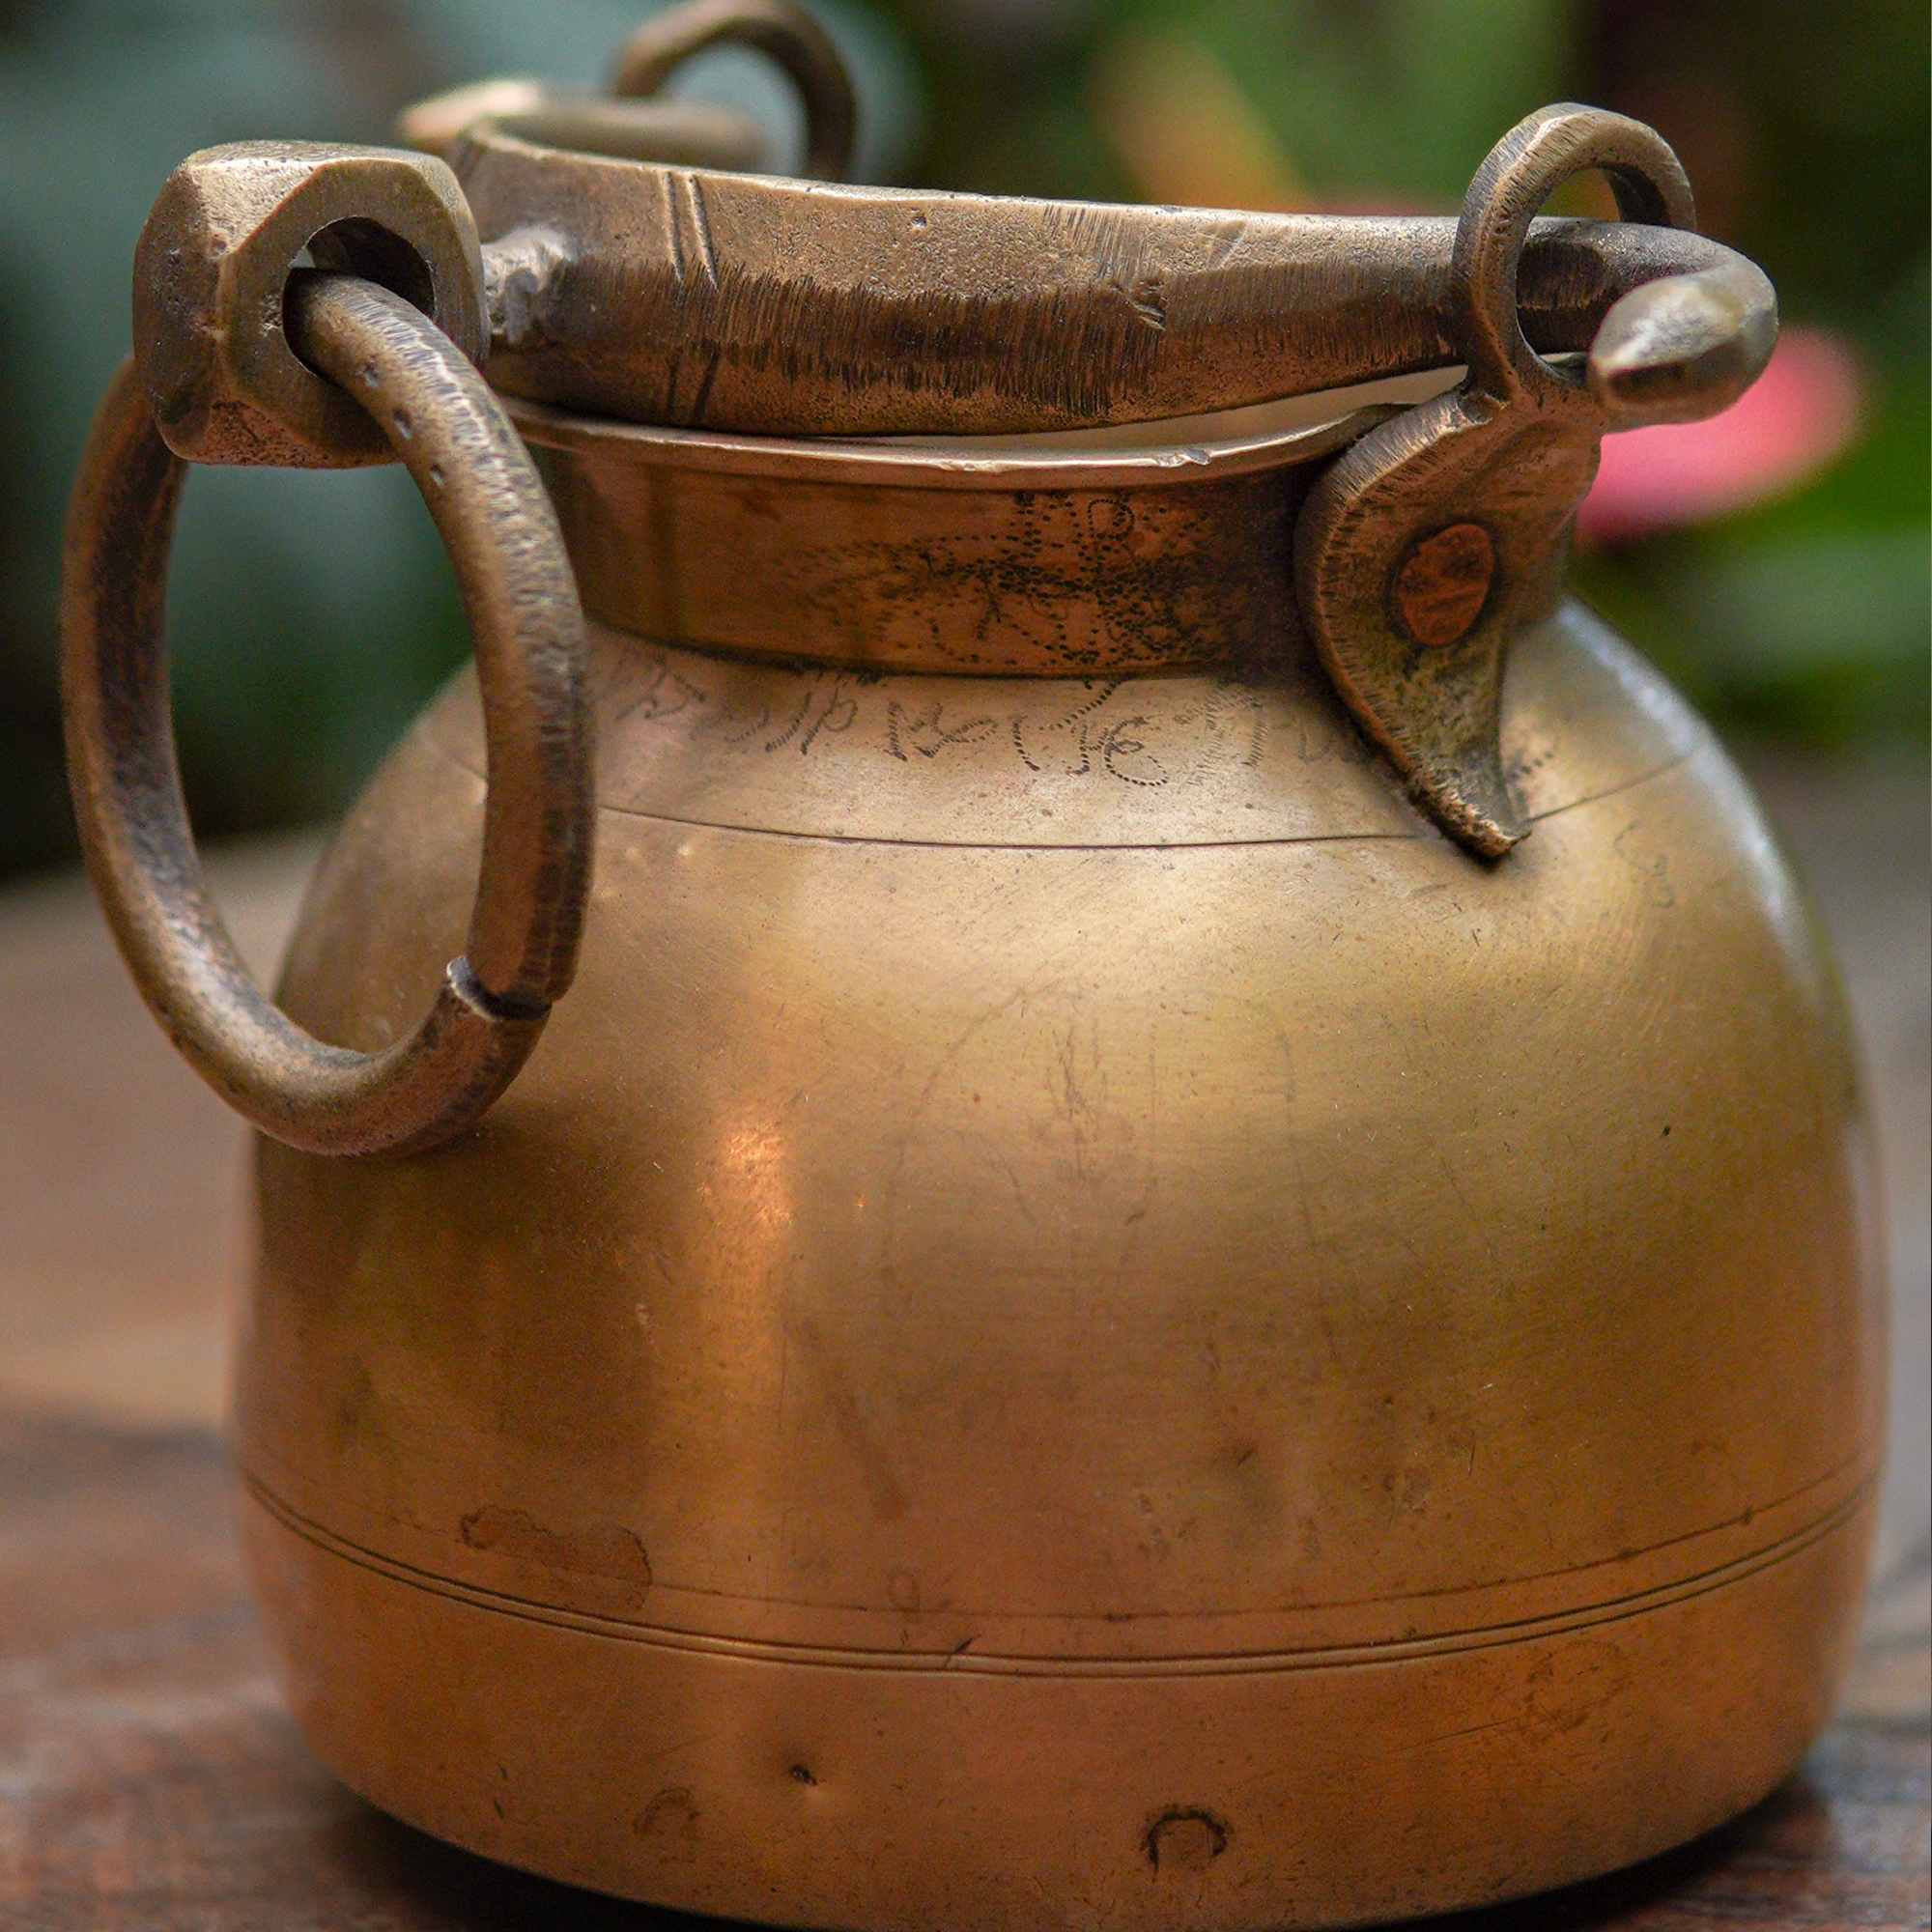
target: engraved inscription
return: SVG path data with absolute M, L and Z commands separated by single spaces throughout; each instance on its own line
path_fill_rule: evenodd
M 711 666 L 682 654 L 611 652 L 600 660 L 596 695 L 603 726 L 661 726 L 682 740 L 758 757 L 824 754 L 836 741 L 844 756 L 880 754 L 902 766 L 968 755 L 1055 781 L 1098 778 L 1137 790 L 1203 782 L 1211 772 L 1260 768 L 1268 737 L 1268 708 L 1260 690 L 1237 680 L 1175 682 L 1122 677 L 1059 682 L 975 680 L 969 703 L 933 693 L 931 685 L 849 669 L 782 670 Z M 1350 733 L 1302 718 L 1292 752 L 1302 763 L 1359 762 L 1367 755 Z
M 786 665 L 708 656 L 596 627 L 591 677 L 601 736 L 600 798 L 608 808 L 670 820 L 850 839 L 895 838 L 915 842 L 1033 844 L 1244 842 L 1304 836 L 1330 795 L 1361 829 L 1382 836 L 1407 828 L 1407 810 L 1378 777 L 1365 783 L 1348 775 L 1369 756 L 1334 705 L 1291 667 L 1263 682 L 1236 676 L 950 677 L 895 674 L 860 667 Z M 479 743 L 464 758 L 481 776 Z
M 887 705 L 887 746 L 891 755 L 904 762 L 909 750 L 930 760 L 950 746 L 980 743 L 997 729 L 997 720 L 982 714 L 950 725 L 944 722 L 945 705 L 938 699 L 910 711 L 894 698 Z

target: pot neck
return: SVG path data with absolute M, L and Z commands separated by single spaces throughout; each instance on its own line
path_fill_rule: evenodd
M 1294 601 L 1293 521 L 1315 474 L 1375 423 L 1455 379 L 1454 370 L 1210 417 L 1122 429 L 984 439 L 787 440 L 628 425 L 505 399 L 553 493 L 587 611 L 611 628 L 681 647 L 798 663 L 904 671 L 1048 676 L 1210 668 L 1255 671 L 1309 650 Z

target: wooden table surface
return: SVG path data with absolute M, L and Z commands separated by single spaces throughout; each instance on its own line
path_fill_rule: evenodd
M 0 1925 L 35 1932 L 536 1932 L 696 1924 L 531 1879 L 435 1843 L 359 1804 L 309 1756 L 276 1693 L 239 1565 L 220 1420 L 229 1304 L 242 1252 L 239 1131 L 173 1060 L 135 1003 L 78 883 L 66 879 L 0 897 L 0 995 L 14 1024 L 0 1045 Z M 1858 1665 L 1841 1716 L 1790 1784 L 1736 1824 L 1664 1859 L 1576 1890 L 1433 1923 L 1441 1932 L 1528 1932 L 1542 1928 L 1760 1932 L 1932 1925 L 1927 1524 L 1928 1035 L 1925 768 L 1898 764 L 1759 774 L 1775 811 L 1812 877 L 1844 960 L 1888 1158 L 1895 1321 L 1893 1445 L 1878 1563 Z M 314 847 L 298 840 L 233 854 L 221 870 L 243 948 L 266 961 L 276 950 Z

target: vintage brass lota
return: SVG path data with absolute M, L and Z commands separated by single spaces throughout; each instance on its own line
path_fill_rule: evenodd
M 242 1347 L 236 1423 L 252 1564 L 303 1727 L 350 1786 L 427 1831 L 528 1869 L 692 1911 L 818 1927 L 1201 1932 L 1358 1923 L 1524 1893 L 1644 1857 L 1728 1819 L 1785 1776 L 1831 1709 L 1863 1574 L 1880 1436 L 1878 1268 L 1870 1162 L 1833 973 L 1757 809 L 1706 727 L 1561 584 L 1568 529 L 1605 431 L 1719 410 L 1764 366 L 1776 318 L 1763 275 L 1695 233 L 1684 174 L 1652 131 L 1579 106 L 1533 114 L 1483 164 L 1459 220 L 1335 219 L 1005 200 L 773 179 L 751 122 L 648 98 L 682 55 L 722 36 L 776 53 L 808 99 L 813 169 L 843 165 L 852 102 L 824 36 L 780 0 L 702 0 L 642 29 L 608 99 L 503 80 L 412 110 L 412 153 L 254 143 L 191 156 L 165 185 L 138 250 L 133 356 L 102 405 L 73 500 L 64 611 L 69 745 L 88 864 L 143 993 L 185 1055 L 259 1128 L 260 1260 Z M 173 760 L 159 618 L 172 517 L 186 462 L 359 463 L 406 462 L 455 558 L 477 654 L 385 763 L 321 866 L 273 1004 L 249 981 L 201 884 Z M 1533 219 L 1559 180 L 1604 169 L 1623 221 Z

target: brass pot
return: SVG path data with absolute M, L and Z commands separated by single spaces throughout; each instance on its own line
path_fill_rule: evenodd
M 260 1262 L 241 1352 L 237 1434 L 253 1566 L 303 1729 L 354 1790 L 438 1836 L 578 1884 L 707 1914 L 812 1926 L 1234 1928 L 1360 1923 L 1528 1892 L 1644 1857 L 1726 1820 L 1781 1780 L 1830 1712 L 1863 1573 L 1880 1435 L 1874 1198 L 1840 996 L 1814 926 L 1744 784 L 1706 728 L 1597 617 L 1553 591 L 1563 526 L 1600 429 L 1480 388 L 1482 346 L 1463 342 L 1473 376 L 1448 397 L 1224 431 L 882 443 L 645 425 L 519 400 L 589 618 L 582 683 L 554 583 L 550 659 L 492 639 L 386 762 L 322 865 L 272 1009 L 243 1000 L 172 850 L 180 810 L 123 755 L 155 722 L 151 641 L 126 584 L 164 551 L 165 516 L 107 516 L 175 475 L 131 378 L 104 416 L 75 519 L 69 670 L 82 822 L 124 942 L 176 1037 L 259 1122 Z M 1413 557 L 1460 528 L 1486 531 L 1494 568 L 1439 688 Z M 374 370 L 395 308 L 293 307 L 319 367 Z M 473 606 L 536 611 L 498 546 L 468 569 Z M 472 443 L 408 458 L 433 501 Z M 1381 542 L 1380 604 L 1331 562 Z

